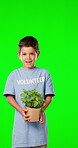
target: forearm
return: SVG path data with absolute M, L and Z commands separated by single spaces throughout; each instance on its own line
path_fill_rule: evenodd
M 8 95 L 7 98 L 9 104 L 11 105 L 20 112 L 21 110 L 21 108 L 18 104 L 13 97 L 13 95 Z
M 26 116 L 27 109 L 25 108 L 21 108 L 18 104 L 13 97 L 13 95 L 8 95 L 7 97 L 8 103 L 14 107 L 14 108 L 20 112 L 24 119 L 24 121 L 29 122 L 30 118 L 27 114 Z
M 52 101 L 52 95 L 48 95 L 46 98 L 44 104 L 45 102 L 45 106 L 43 107 L 41 108 L 45 110 L 46 110 L 46 109 L 48 106 Z

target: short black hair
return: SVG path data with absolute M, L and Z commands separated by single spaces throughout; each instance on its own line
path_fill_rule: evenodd
M 39 47 L 37 39 L 32 36 L 27 36 L 23 38 L 19 41 L 18 46 L 18 52 L 20 53 L 21 52 L 21 48 L 24 47 L 32 47 L 37 51 L 39 51 Z

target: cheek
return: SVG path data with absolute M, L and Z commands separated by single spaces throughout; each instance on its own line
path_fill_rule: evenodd
M 22 56 L 20 56 L 20 60 L 22 60 Z
M 35 59 L 36 62 L 37 56 L 36 54 L 34 59 Z
M 36 56 L 30 58 L 34 61 L 36 60 Z
M 24 59 L 24 58 L 21 54 L 20 58 L 22 62 Z

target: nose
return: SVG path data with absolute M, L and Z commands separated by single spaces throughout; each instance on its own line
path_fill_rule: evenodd
M 25 57 L 28 59 L 30 59 L 30 55 L 29 54 Z

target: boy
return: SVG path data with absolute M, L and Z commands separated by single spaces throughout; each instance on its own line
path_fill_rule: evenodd
M 19 59 L 22 61 L 23 65 L 23 67 L 16 69 L 10 73 L 7 80 L 3 96 L 7 97 L 8 103 L 9 103 L 16 109 L 15 112 L 15 118 L 14 122 L 13 135 L 12 148 L 47 148 L 47 133 L 46 116 L 44 112 L 41 112 L 39 119 L 39 122 L 29 122 L 30 118 L 26 113 L 28 109 L 24 108 L 24 105 L 21 100 L 20 95 L 22 93 L 22 89 L 30 90 L 35 89 L 40 93 L 44 92 L 45 106 L 41 109 L 46 109 L 52 100 L 52 96 L 54 96 L 53 84 L 52 84 L 49 72 L 45 69 L 44 69 L 34 66 L 34 64 L 40 53 L 38 45 L 38 40 L 31 36 L 27 36 L 23 38 L 22 38 L 19 43 L 18 45 L 19 49 L 17 54 L 18 54 Z

